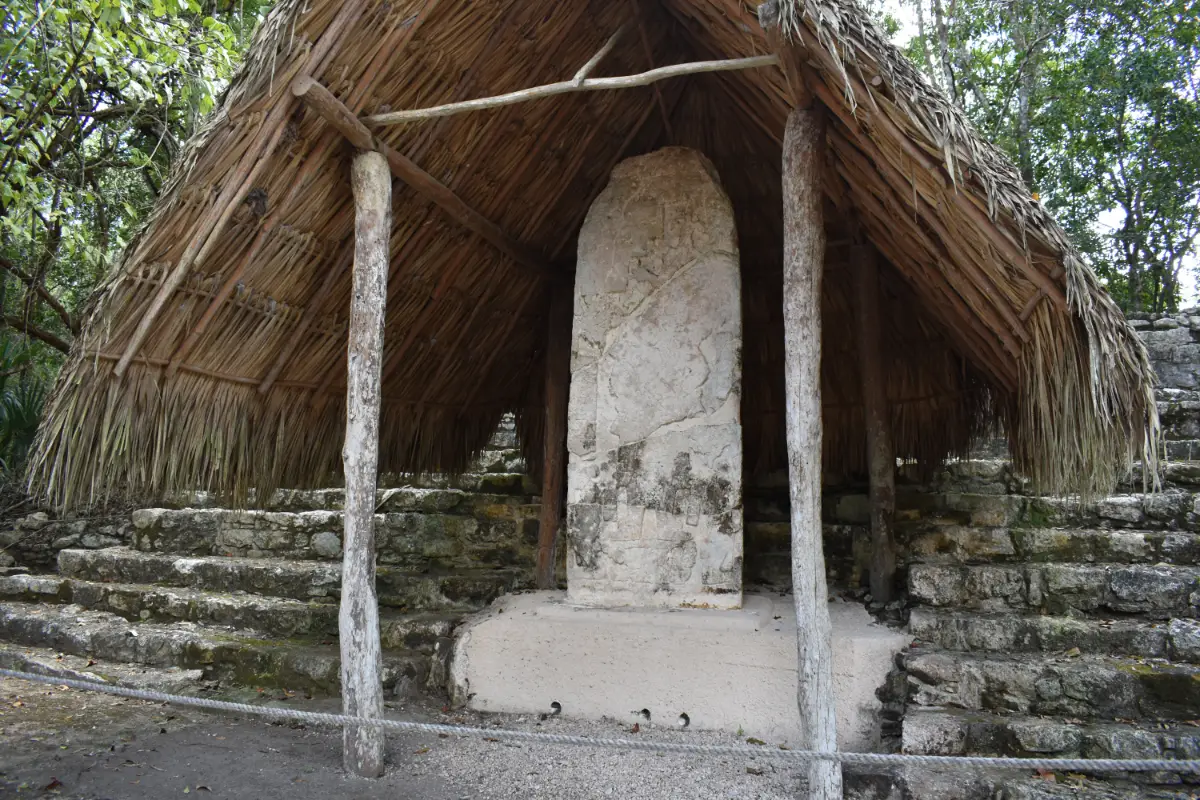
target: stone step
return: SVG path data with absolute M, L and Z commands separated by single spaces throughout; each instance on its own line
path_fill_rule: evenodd
M 1195 461 L 1200 460 L 1200 439 L 1193 438 L 1181 439 L 1168 439 L 1165 444 L 1166 456 L 1171 461 Z
M 1037 615 L 989 614 L 916 608 L 910 612 L 909 631 L 921 644 L 956 651 L 1016 653 L 1064 653 L 1076 649 L 1083 653 L 1149 658 L 1166 658 L 1177 662 L 1200 663 L 1200 621 L 1192 619 L 1173 619 L 1168 622 L 1153 622 L 1125 619 L 1103 619 Z
M 0 602 L 0 639 L 10 643 L 50 648 L 71 655 L 148 666 L 201 670 L 204 679 L 252 687 L 270 687 L 321 695 L 337 695 L 340 687 L 338 649 L 336 644 L 254 638 L 232 629 L 189 623 L 133 623 L 118 615 L 69 605 L 51 605 L 16 602 Z M 401 650 L 384 651 L 383 666 L 385 694 L 398 697 L 425 686 L 432 675 L 437 683 L 444 679 L 445 670 L 437 663 L 440 656 Z
M 454 476 L 435 474 L 417 476 L 407 475 L 380 476 L 380 488 L 377 492 L 377 503 L 383 505 L 382 511 L 430 510 L 430 504 L 440 503 L 451 509 L 456 507 L 455 499 L 477 495 L 506 497 L 528 501 L 537 497 L 541 488 L 519 469 L 501 468 L 473 471 Z M 260 504 L 254 490 L 249 490 L 247 506 L 257 510 L 277 511 L 342 510 L 344 502 L 344 489 L 338 487 L 318 489 L 277 489 Z M 164 499 L 163 507 L 174 509 L 219 509 L 228 507 L 228 498 L 201 490 L 178 492 Z M 496 459 L 520 459 L 514 451 L 491 451 Z
M 902 752 L 912 754 L 957 756 L 966 755 L 1018 757 L 1126 759 L 1171 759 L 1188 760 L 1200 758 L 1200 724 L 1169 725 L 1152 723 L 1070 722 L 1060 719 L 992 714 L 958 709 L 920 709 L 909 709 L 903 724 Z
M 995 528 L 1125 528 L 1141 530 L 1187 530 L 1200 524 L 1196 494 L 1181 488 L 1168 489 L 1156 494 L 1133 493 L 1112 495 L 1093 502 L 1083 503 L 1075 499 L 995 493 L 940 491 L 932 493 L 923 487 L 896 487 L 896 518 L 899 529 L 920 530 L 922 525 L 960 525 Z M 869 522 L 869 505 L 865 493 L 829 494 L 823 498 L 823 518 L 827 523 L 848 524 L 864 524 Z
M 66 577 L 89 581 L 176 586 L 209 592 L 233 593 L 238 592 L 299 600 L 340 599 L 341 567 L 340 562 L 211 556 L 189 557 L 141 552 L 126 548 L 110 548 L 102 550 L 64 550 L 59 555 L 59 572 Z M 467 611 L 481 609 L 502 593 L 529 585 L 529 570 L 503 569 L 416 573 L 381 565 L 377 570 L 376 588 L 381 606 L 417 611 L 456 610 Z
M 339 606 L 334 602 L 316 602 L 241 593 L 216 593 L 184 588 L 112 583 L 99 583 L 55 576 L 26 576 L 0 578 L 0 600 L 74 604 L 87 609 L 114 613 L 131 621 L 170 622 L 180 621 L 229 627 L 271 638 L 313 637 L 337 638 Z M 433 652 L 441 639 L 448 646 L 448 637 L 463 612 L 400 612 L 384 608 L 379 616 L 382 647 Z
M 126 687 L 193 696 L 204 689 L 203 671 L 199 669 L 183 669 L 176 667 L 151 667 L 91 659 L 85 656 L 70 655 L 54 649 L 0 642 L 0 668 L 31 673 L 55 678 L 99 682 Z
M 1193 720 L 1200 705 L 1200 666 L 1152 659 L 1133 659 L 1090 655 L 1070 656 L 979 654 L 950 652 L 916 647 L 902 657 L 909 681 L 910 713 L 914 706 L 951 707 L 979 711 L 1072 717 L 1087 720 Z
M 1154 786 L 1140 785 L 1135 781 L 1147 779 L 1135 774 L 1127 776 L 1104 778 L 1094 776 L 1070 775 L 1007 779 L 993 785 L 992 793 L 985 795 L 995 800 L 1102 800 L 1196 800 L 1198 793 L 1194 787 L 1180 786 Z M 1175 781 L 1192 777 L 1171 775 L 1166 778 Z
M 973 565 L 922 563 L 909 566 L 908 586 L 911 599 L 918 605 L 996 612 L 1015 610 L 1065 615 L 1102 611 L 1119 614 L 1138 614 L 1158 619 L 1174 617 L 1196 617 L 1200 611 L 1200 567 L 1133 564 L 1066 564 L 1060 563 L 993 565 Z
M 375 516 L 377 563 L 421 570 L 431 568 L 468 568 L 484 563 L 501 567 L 535 563 L 539 507 L 516 499 L 491 495 L 471 497 L 460 493 L 441 493 L 446 501 L 467 503 L 470 513 L 459 507 L 453 514 L 435 509 L 443 501 L 432 499 L 428 510 L 380 513 Z M 132 545 L 142 551 L 186 555 L 216 555 L 336 560 L 341 558 L 342 512 L 329 510 L 295 512 L 241 511 L 221 509 L 145 509 L 133 512 Z
M 985 528 L 951 524 L 926 527 L 910 535 L 909 544 L 914 560 L 967 563 L 992 562 L 1162 563 L 1200 565 L 1200 534 L 1186 532 L 1068 528 Z

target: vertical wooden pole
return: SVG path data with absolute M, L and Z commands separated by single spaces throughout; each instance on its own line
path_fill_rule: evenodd
M 552 285 L 547 332 L 545 387 L 545 410 L 542 501 L 539 523 L 539 542 L 536 570 L 536 584 L 539 589 L 556 588 L 556 550 L 558 533 L 562 518 L 566 462 L 565 456 L 573 313 L 573 287 L 569 281 L 561 281 Z
M 352 185 L 355 201 L 355 244 L 348 344 L 348 378 L 345 438 L 343 452 L 345 479 L 343 579 L 339 621 L 343 714 L 371 718 L 383 717 L 382 661 L 375 581 L 375 545 L 373 523 L 376 502 L 382 347 L 391 226 L 391 175 L 385 157 L 375 151 L 356 154 L 352 167 Z M 381 728 L 344 727 L 344 769 L 361 777 L 380 777 L 384 770 L 384 736 Z
M 783 188 L 784 262 L 783 282 L 785 351 L 786 422 L 791 513 L 793 595 L 797 614 L 798 698 L 804 749 L 826 752 L 837 751 L 836 725 L 832 678 L 831 634 L 822 539 L 821 500 L 822 469 L 821 346 L 821 291 L 825 243 L 822 215 L 821 173 L 825 143 L 825 123 L 819 107 L 793 109 L 788 118 L 783 145 Z M 840 800 L 843 791 L 840 765 L 825 761 L 812 761 L 809 768 L 809 797 L 813 800 Z
M 876 253 L 868 243 L 852 248 L 856 303 L 857 337 L 866 437 L 872 548 L 869 581 L 874 602 L 887 603 L 892 600 L 894 590 L 895 558 L 893 543 L 893 524 L 895 501 L 895 461 L 890 428 L 890 413 L 887 397 L 886 375 L 881 352 L 882 344 L 879 312 L 879 279 Z

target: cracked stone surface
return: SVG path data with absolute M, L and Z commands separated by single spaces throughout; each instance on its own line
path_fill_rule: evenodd
M 571 601 L 588 605 L 684 606 L 739 607 L 741 600 L 743 538 L 740 417 L 741 321 L 739 268 L 733 210 L 710 162 L 698 152 L 684 148 L 668 148 L 618 164 L 607 187 L 593 205 L 581 231 L 576 282 L 568 429 L 568 582 Z

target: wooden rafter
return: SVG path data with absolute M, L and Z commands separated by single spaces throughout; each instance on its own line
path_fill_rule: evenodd
M 639 0 L 631 0 L 638 27 L 639 39 L 648 64 L 651 69 L 655 69 L 655 60 L 647 31 L 645 15 Z M 653 86 L 656 103 L 659 109 L 665 132 L 670 141 L 674 141 L 674 134 L 671 126 L 668 111 L 660 88 L 656 82 Z
M 319 299 L 327 296 L 337 278 L 349 270 L 350 264 L 348 260 L 337 274 L 328 275 L 320 288 L 310 301 L 311 315 L 306 310 L 305 319 L 280 350 L 275 361 L 259 385 L 259 393 L 264 394 L 269 391 L 293 356 L 299 342 L 307 332 L 308 327 L 320 312 Z M 488 61 L 508 31 L 520 19 L 518 14 L 505 14 L 503 23 L 492 31 L 474 65 L 463 74 L 452 96 L 456 101 L 466 96 L 474 86 L 478 75 L 478 66 Z M 414 232 L 407 238 L 392 261 L 401 265 L 407 264 L 412 256 L 427 241 L 428 221 L 436 206 L 432 201 L 428 201 L 413 228 Z M 425 135 L 409 157 L 415 162 L 421 162 L 443 131 L 450 118 L 446 117 L 424 130 Z M 373 62 L 364 79 L 378 73 L 379 65 Z M 365 101 L 365 94 L 356 90 L 350 100 Z M 429 12 L 439 0 L 429 0 L 425 13 Z M 340 361 L 336 360 L 330 370 L 331 380 Z M 574 20 L 583 12 L 585 6 L 578 6 Z M 388 370 L 385 365 L 383 380 L 387 380 Z M 473 154 L 467 163 L 477 163 Z M 377 62 L 386 50 L 381 48 Z M 350 108 L 359 108 L 351 102 Z
M 490 243 L 504 254 L 542 276 L 553 276 L 556 272 L 540 254 L 513 239 L 497 225 L 470 206 L 455 193 L 408 158 L 384 143 L 376 140 L 363 123 L 325 87 L 311 78 L 302 78 L 293 83 L 292 92 L 325 119 L 359 150 L 376 150 L 385 156 L 392 174 L 403 181 L 416 192 L 435 203 L 453 220 Z
M 218 240 L 233 213 L 250 191 L 257 177 L 270 161 L 269 155 L 273 152 L 284 132 L 289 111 L 288 103 L 277 103 L 244 154 L 237 169 L 227 182 L 216 204 L 206 212 L 184 252 L 143 314 L 114 371 L 115 377 L 123 377 L 169 298 L 182 283 L 194 263 L 202 262 L 205 256 Z M 298 75 L 306 76 L 317 72 L 365 7 L 365 0 L 345 3 L 308 56 L 298 67 Z

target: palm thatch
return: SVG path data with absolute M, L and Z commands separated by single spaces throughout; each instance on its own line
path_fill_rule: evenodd
M 545 0 L 282 0 L 270 13 L 220 107 L 186 148 L 146 227 L 99 292 L 47 409 L 30 471 L 33 486 L 60 507 L 122 495 L 145 499 L 188 486 L 246 498 L 250 487 L 305 486 L 337 479 L 342 438 L 353 209 L 348 180 L 350 149 L 340 135 L 288 92 L 295 76 L 311 75 L 359 116 L 491 95 L 568 78 L 624 23 L 636 20 L 640 35 L 623 37 L 594 75 L 620 75 L 693 59 L 745 57 L 771 52 L 754 8 L 741 0 L 558 3 Z M 863 233 L 882 254 L 889 389 L 898 455 L 932 463 L 966 450 L 974 438 L 1000 424 L 1008 435 L 1016 466 L 1047 492 L 1107 491 L 1135 456 L 1154 466 L 1158 429 L 1147 354 L 1113 303 L 1010 162 L 897 52 L 853 0 L 784 0 L 777 12 L 783 31 L 805 50 L 807 87 L 829 108 L 824 382 L 827 472 L 852 472 L 863 465 L 863 430 L 846 273 L 847 243 Z M 575 234 L 617 161 L 667 144 L 696 146 L 713 160 L 735 207 L 743 264 L 745 331 L 743 412 L 748 470 L 771 470 L 783 457 L 780 142 L 792 95 L 782 71 L 774 67 L 672 79 L 652 87 L 560 96 L 498 109 L 374 129 L 378 140 L 407 157 L 569 280 Z M 542 436 L 542 381 L 549 279 L 453 222 L 424 195 L 397 184 L 384 358 L 380 466 L 383 471 L 458 470 L 467 464 L 505 412 L 515 412 L 522 441 L 535 466 Z

